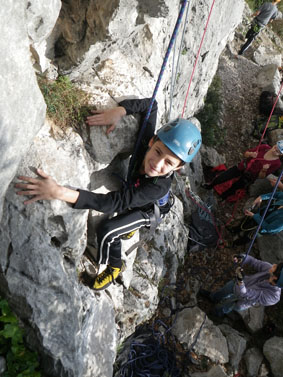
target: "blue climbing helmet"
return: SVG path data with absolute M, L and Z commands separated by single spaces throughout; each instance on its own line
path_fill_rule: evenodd
M 277 147 L 281 154 L 283 154 L 283 140 L 279 140 L 277 143 Z
M 165 146 L 169 149 L 178 157 L 184 162 L 187 163 L 191 162 L 197 153 L 200 148 L 202 140 L 200 131 L 198 129 L 193 123 L 187 120 L 180 118 L 176 118 L 178 119 L 171 121 L 158 130 L 157 133 L 158 138 L 163 142 Z

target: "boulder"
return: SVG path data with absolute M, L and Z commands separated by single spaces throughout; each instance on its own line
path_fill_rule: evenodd
M 223 334 L 225 335 L 227 341 L 229 354 L 229 364 L 232 366 L 233 370 L 238 370 L 239 365 L 246 348 L 247 341 L 242 334 L 239 333 L 239 332 L 228 325 L 224 324 L 218 326 Z
M 261 351 L 257 348 L 251 348 L 247 350 L 244 356 L 244 358 L 246 365 L 248 376 L 249 377 L 257 377 L 258 375 L 259 369 L 263 360 L 263 356 Z
M 265 342 L 263 349 L 263 353 L 269 362 L 274 377 L 280 377 L 282 376 L 283 364 L 283 338 L 281 337 L 272 337 Z
M 259 306 L 257 307 L 252 307 L 248 309 L 241 311 L 238 312 L 239 314 L 242 318 L 248 330 L 252 333 L 254 333 L 259 330 L 263 327 L 264 313 L 264 308 L 263 306 Z
M 177 316 L 177 318 L 172 328 L 172 331 L 182 345 L 188 350 L 197 337 L 197 341 L 194 347 L 195 354 L 206 356 L 216 363 L 227 363 L 229 359 L 227 342 L 225 338 L 218 327 L 214 325 L 198 307 L 188 308 L 182 310 Z M 204 319 L 205 321 L 201 330 Z

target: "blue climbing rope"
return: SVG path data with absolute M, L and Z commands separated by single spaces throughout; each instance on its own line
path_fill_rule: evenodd
M 164 73 L 167 62 L 175 40 L 177 35 L 188 0 L 184 0 L 180 9 L 173 33 L 170 40 L 160 72 L 153 93 L 147 112 L 140 130 L 138 137 L 133 154 L 130 161 L 127 179 L 129 183 L 131 180 L 131 175 L 134 165 L 138 149 L 140 145 L 144 131 L 148 121 L 152 108 L 155 99 L 159 88 L 162 77 Z
M 248 249 L 242 262 L 241 265 L 242 266 L 245 260 L 249 254 L 253 246 L 258 233 L 259 233 L 261 227 L 267 212 L 270 206 L 277 189 L 279 183 L 283 175 L 283 167 L 278 178 L 268 202 L 267 205 L 256 230 L 248 248 Z

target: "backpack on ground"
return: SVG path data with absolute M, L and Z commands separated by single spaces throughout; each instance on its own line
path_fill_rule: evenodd
M 263 116 L 258 116 L 254 122 L 254 128 L 252 134 L 252 136 L 260 140 L 263 133 L 267 123 L 269 117 Z M 266 130 L 266 136 L 268 136 L 268 132 L 272 131 L 276 129 L 283 129 L 283 114 L 280 116 L 279 114 L 275 114 L 271 116 L 270 121 Z
M 189 236 L 188 243 L 187 247 L 188 251 L 200 251 L 207 247 L 216 247 L 219 237 L 216 228 L 215 224 L 213 222 L 212 216 L 210 213 L 199 207 L 198 207 L 196 211 L 192 213 L 191 223 L 189 226 Z

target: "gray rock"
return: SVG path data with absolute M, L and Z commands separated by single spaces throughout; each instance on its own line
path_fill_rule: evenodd
M 227 363 L 229 359 L 227 342 L 218 327 L 214 326 L 212 322 L 207 317 L 196 344 L 194 346 L 194 350 L 197 354 L 206 356 L 214 362 Z M 205 314 L 197 307 L 191 309 L 183 309 L 178 315 L 176 321 L 173 326 L 172 331 L 173 333 L 187 350 L 194 341 L 205 318 Z
M 27 29 L 29 37 L 32 43 L 31 50 L 41 72 L 45 72 L 50 65 L 50 59 L 47 58 L 48 51 L 49 49 L 47 39 L 51 33 L 54 27 L 60 12 L 61 6 L 61 0 L 52 0 L 47 3 L 43 3 L 39 0 L 32 0 L 27 2 L 26 11 Z
M 282 376 L 283 364 L 283 338 L 281 337 L 273 337 L 271 338 L 265 342 L 263 349 L 263 353 L 265 357 L 266 357 L 270 364 L 272 372 L 274 377 L 280 377 Z
M 225 336 L 227 341 L 229 353 L 229 363 L 232 367 L 234 370 L 238 370 L 239 364 L 245 351 L 247 342 L 246 340 L 240 333 L 229 326 L 224 324 L 218 326 L 222 332 Z
M 211 367 L 208 372 L 201 372 L 193 373 L 192 372 L 191 377 L 227 377 L 227 375 L 224 371 L 222 367 L 219 365 L 215 365 Z
M 263 235 L 257 238 L 257 245 L 259 249 L 260 253 L 261 260 L 265 260 L 273 264 L 282 262 L 283 258 L 283 232 L 281 231 L 280 233 L 274 234 L 269 234 Z
M 258 47 L 258 48 L 254 53 L 254 54 L 253 58 L 256 63 L 262 66 L 267 66 L 265 65 L 273 64 L 280 68 L 282 61 L 282 59 L 281 54 L 274 55 L 274 53 L 273 51 L 269 51 L 269 49 L 262 45 Z
M 257 197 L 266 193 L 270 193 L 273 189 L 273 188 L 270 182 L 267 178 L 263 178 L 265 179 L 257 179 L 253 184 L 249 186 L 249 195 L 254 198 L 253 199 Z
M 263 66 L 257 77 L 257 82 L 259 87 L 261 87 L 263 91 L 270 91 L 273 93 L 278 93 L 280 88 L 280 78 L 281 80 L 280 74 L 278 70 L 278 66 L 275 64 L 270 64 Z
M 246 310 L 245 310 L 238 312 L 239 314 L 242 318 L 248 330 L 252 333 L 254 333 L 259 330 L 263 327 L 264 313 L 264 309 L 263 305 L 258 307 L 252 307 Z
M 259 369 L 263 360 L 263 356 L 261 351 L 259 349 L 255 348 L 251 348 L 247 350 L 244 356 L 244 359 L 245 361 L 248 374 L 248 377 L 257 377 L 258 375 Z
M 15 175 L 22 156 L 26 153 L 33 138 L 43 125 L 45 116 L 45 104 L 37 84 L 36 77 L 30 59 L 29 40 L 26 28 L 25 9 L 25 2 L 16 2 L 9 0 L 2 4 L 0 11 L 0 15 L 1 19 L 6 21 L 1 23 L 0 28 L 0 46 L 1 50 L 5 56 L 5 59 L 1 59 L 0 68 L 1 73 L 0 88 L 1 95 L 0 108 L 0 141 L 1 158 L 0 167 L 0 218 L 1 220 L 3 199 L 9 184 Z
M 202 144 L 201 150 L 201 154 L 203 163 L 208 166 L 213 167 L 217 166 L 221 164 L 225 163 L 225 156 L 219 154 L 214 148 L 203 145 Z

